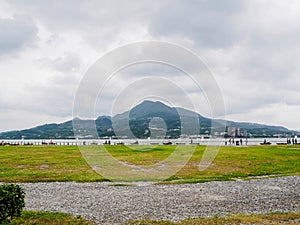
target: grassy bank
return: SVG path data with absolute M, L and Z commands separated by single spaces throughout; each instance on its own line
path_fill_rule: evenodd
M 40 224 L 49 225 L 67 225 L 65 224 L 72 225 L 91 225 L 93 224 L 80 216 L 73 216 L 68 214 L 62 213 L 45 212 L 37 211 L 24 211 L 21 216 L 15 219 L 11 222 L 11 225 L 36 225 Z
M 254 224 L 258 225 L 267 224 L 299 224 L 300 216 L 300 212 L 296 213 L 274 213 L 263 215 L 235 215 L 223 217 L 204 218 L 190 219 L 184 220 L 179 222 L 161 221 L 146 220 L 134 221 L 130 221 L 125 224 L 128 225 L 189 225 L 214 225 L 237 224 Z M 93 225 L 93 223 L 88 221 L 83 218 L 79 216 L 73 216 L 68 214 L 62 213 L 43 212 L 27 211 L 22 212 L 22 216 L 12 221 L 11 225 L 34 225 L 38 224 L 51 225 Z
M 275 213 L 263 215 L 235 215 L 223 217 L 217 218 L 219 217 L 209 218 L 189 219 L 178 222 L 177 223 L 168 221 L 153 221 L 149 220 L 133 221 L 127 223 L 127 225 L 217 225 L 240 224 L 254 224 L 258 225 L 273 224 L 273 225 L 278 224 L 299 224 L 300 216 L 300 212 L 296 213 Z
M 204 152 L 206 146 L 197 146 L 196 150 L 187 164 L 176 174 L 168 179 L 166 182 L 200 182 L 216 180 L 230 180 L 242 178 L 244 179 L 258 176 L 273 175 L 279 176 L 300 174 L 300 148 L 289 146 L 261 146 L 243 147 L 225 146 L 220 149 L 219 153 L 209 168 L 203 171 L 198 171 L 198 166 Z M 0 182 L 29 182 L 70 181 L 85 182 L 89 181 L 93 182 L 106 180 L 105 178 L 93 171 L 84 159 L 76 146 L 0 146 Z M 117 146 L 108 146 L 107 148 L 112 155 L 118 160 L 141 166 L 154 164 L 168 157 L 174 150 L 175 146 L 158 146 L 153 149 L 149 149 L 149 146 L 137 146 L 133 149 L 119 145 Z

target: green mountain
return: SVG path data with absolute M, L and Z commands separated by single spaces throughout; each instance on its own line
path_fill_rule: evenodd
M 107 116 L 101 116 L 94 120 L 82 120 L 78 118 L 59 124 L 47 124 L 28 129 L 17 131 L 12 131 L 0 133 L 0 139 L 20 139 L 23 137 L 27 139 L 72 139 L 76 137 L 83 138 L 114 137 L 113 136 L 128 138 L 137 138 L 158 137 L 178 138 L 181 134 L 188 135 L 215 135 L 222 136 L 227 135 L 228 127 L 234 128 L 244 132 L 243 135 L 246 135 L 246 130 L 248 136 L 259 137 L 272 137 L 275 135 L 281 135 L 283 136 L 297 134 L 297 132 L 289 130 L 287 128 L 279 126 L 272 126 L 261 124 L 241 122 L 218 120 L 214 120 L 204 117 L 199 114 L 189 110 L 181 108 L 170 107 L 160 102 L 155 102 L 147 100 L 136 106 L 129 111 L 111 117 Z
M 68 137 L 73 137 L 73 132 L 72 121 L 67 121 L 67 122 L 59 124 L 51 123 L 53 124 L 47 124 L 28 129 L 17 131 L 12 131 L 0 133 L 0 139 L 21 139 L 23 136 L 27 139 L 41 139 L 58 138 L 56 139 Z

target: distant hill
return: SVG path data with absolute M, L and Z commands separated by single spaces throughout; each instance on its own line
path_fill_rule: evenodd
M 228 127 L 235 127 L 242 130 L 246 130 L 248 136 L 257 137 L 271 137 L 275 135 L 292 135 L 298 133 L 281 126 L 272 126 L 261 124 L 242 122 L 227 121 L 221 120 L 214 120 L 204 117 L 199 114 L 189 110 L 181 108 L 170 107 L 161 102 L 155 102 L 147 100 L 134 107 L 129 111 L 111 117 L 107 116 L 101 116 L 95 120 L 81 120 L 77 118 L 73 120 L 58 124 L 47 124 L 28 129 L 17 131 L 12 131 L 0 133 L 0 139 L 20 139 L 24 137 L 27 139 L 74 139 L 73 123 L 75 124 L 76 136 L 80 135 L 80 138 L 86 138 L 109 137 L 116 136 L 126 138 L 146 138 L 151 136 L 151 134 L 166 136 L 169 138 L 178 138 L 181 134 L 192 135 L 211 135 L 211 126 L 214 125 L 214 131 L 221 136 L 226 135 L 224 124 Z M 96 134 L 91 133 L 91 127 L 95 127 Z M 199 121 L 200 129 L 195 126 Z

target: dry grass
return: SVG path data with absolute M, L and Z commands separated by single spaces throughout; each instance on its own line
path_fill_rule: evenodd
M 68 214 L 62 213 L 45 212 L 29 211 L 24 211 L 21 216 L 21 217 L 17 218 L 12 221 L 11 225 L 43 225 L 41 224 L 50 225 L 93 225 L 93 224 L 82 217 L 80 216 L 73 216 Z
M 250 225 L 260 225 L 295 224 L 293 225 L 300 224 L 300 212 L 294 212 L 296 213 L 289 212 L 291 213 L 275 213 L 259 215 L 233 215 L 222 217 L 205 218 L 189 219 L 178 222 L 164 221 L 142 220 L 134 221 L 130 221 L 125 224 L 128 225 L 233 225 L 237 224 Z M 42 224 L 49 225 L 93 225 L 93 223 L 87 220 L 80 216 L 73 216 L 68 214 L 62 213 L 45 212 L 35 211 L 23 211 L 22 216 L 12 221 L 11 225 L 38 225 Z
M 240 224 L 247 225 L 266 225 L 289 224 L 300 224 L 300 212 L 296 213 L 274 213 L 263 215 L 237 215 L 222 217 L 192 219 L 189 219 L 178 222 L 177 223 L 168 221 L 153 221 L 149 220 L 133 221 L 128 222 L 127 225 L 230 225 L 236 225 Z

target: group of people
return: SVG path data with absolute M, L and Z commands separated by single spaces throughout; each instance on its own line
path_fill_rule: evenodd
M 227 144 L 232 145 L 243 145 L 243 139 L 242 138 L 238 140 L 236 140 L 233 138 L 229 138 L 228 142 L 226 138 L 225 141 L 225 145 L 229 145 Z M 246 140 L 246 146 L 247 144 L 247 138 Z
M 106 141 L 108 140 L 105 140 L 104 145 L 111 145 L 111 141 L 110 140 Z
M 287 144 L 294 144 L 292 145 L 297 144 L 298 144 L 297 137 L 296 135 L 295 137 L 291 138 L 288 137 L 287 140 Z

